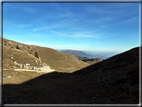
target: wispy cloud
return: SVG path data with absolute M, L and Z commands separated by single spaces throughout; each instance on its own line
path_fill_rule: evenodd
M 27 27 L 30 27 L 32 25 L 30 24 L 18 24 L 20 25 L 16 25 L 21 28 Z
M 25 7 L 19 7 L 23 10 L 31 13 L 35 13 L 36 11 L 36 9 L 35 8 Z
M 88 5 L 86 9 L 85 7 L 85 11 L 88 12 L 89 15 L 90 13 L 93 14 L 100 15 L 101 14 L 105 14 L 107 12 L 101 8 L 97 6 L 91 5 L 89 5 L 89 7 Z
M 115 20 L 115 17 L 114 16 L 110 17 L 112 16 L 103 16 L 105 17 L 100 17 L 91 21 L 94 23 L 99 23 L 99 24 L 109 21 Z
M 32 39 L 36 39 L 41 40 L 46 37 L 45 34 L 32 32 L 29 32 L 25 35 Z
M 4 3 L 4 6 L 6 6 L 13 9 L 17 9 L 20 10 L 18 9 L 28 12 L 33 13 L 37 11 L 37 9 L 33 7 L 34 8 L 30 7 L 30 6 L 31 5 L 27 6 L 23 3 L 24 4 L 21 3 L 15 3 L 17 4 L 13 3 Z M 20 5 L 22 4 L 22 6 Z
M 67 18 L 53 21 L 48 21 L 51 19 L 46 18 L 46 16 L 39 18 L 31 22 L 31 24 L 32 22 L 34 26 L 35 25 L 34 29 L 33 30 L 34 32 L 37 31 L 51 29 L 68 29 L 66 28 L 75 29 L 73 28 L 77 27 L 79 28 L 79 24 L 78 26 L 77 24 L 80 19 Z
M 139 17 L 134 17 L 130 18 L 126 20 L 127 19 L 120 21 L 121 22 L 114 24 L 117 26 L 118 25 L 122 25 L 130 23 L 137 22 L 139 21 Z
M 102 34 L 98 33 L 84 32 L 78 32 L 70 36 L 73 38 L 98 38 L 96 39 L 101 38 L 102 38 Z
M 33 32 L 44 30 L 52 29 L 55 28 L 59 28 L 57 27 L 61 25 L 57 24 L 52 24 L 54 25 L 49 25 L 43 26 L 45 25 L 40 25 L 37 27 L 33 28 Z
M 134 22 L 139 20 L 139 18 L 137 17 L 133 17 L 123 22 L 124 23 Z
M 61 32 L 53 31 L 49 31 L 55 34 L 56 36 L 65 37 L 78 38 L 103 38 L 102 34 L 98 33 L 97 33 L 94 31 L 74 31 L 76 32 L 72 31 L 66 32 L 67 31 Z
M 54 30 L 50 31 L 52 33 L 56 35 L 57 36 L 63 37 L 68 36 L 69 38 L 69 34 L 64 32 L 62 32 L 52 31 Z
M 96 36 L 92 35 L 87 35 L 81 34 L 77 33 L 79 34 L 75 34 L 70 37 L 75 38 L 94 38 Z

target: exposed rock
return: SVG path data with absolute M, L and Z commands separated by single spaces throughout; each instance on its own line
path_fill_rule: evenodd
M 39 67 L 35 66 L 31 66 L 30 64 L 26 63 L 27 64 L 17 63 L 17 61 L 14 61 L 15 66 L 17 66 L 17 68 L 31 70 L 44 71 L 49 71 L 50 69 L 51 68 L 44 63 L 40 63 L 40 66 Z

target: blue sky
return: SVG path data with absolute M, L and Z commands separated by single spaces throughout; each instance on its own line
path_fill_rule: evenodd
M 3 36 L 4 38 L 27 44 L 48 47 L 55 49 L 68 49 L 88 51 L 99 52 L 105 52 L 120 53 L 135 47 L 140 46 L 139 41 L 139 3 L 3 3 Z

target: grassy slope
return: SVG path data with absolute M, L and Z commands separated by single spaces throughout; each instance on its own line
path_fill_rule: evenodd
M 139 60 L 138 56 L 139 56 L 138 48 L 135 48 L 131 50 L 121 54 L 115 56 L 103 61 L 85 68 L 83 69 L 70 74 L 71 73 L 57 73 L 57 72 L 41 75 L 28 81 L 18 85 L 11 84 L 3 85 L 3 99 L 11 99 L 10 97 L 14 98 L 14 101 L 25 104 L 80 104 L 104 104 L 108 103 L 119 104 L 138 104 L 139 102 L 139 68 Z M 32 74 L 30 74 L 26 76 L 28 77 Z M 101 80 L 105 79 L 105 81 L 104 82 Z M 23 75 L 27 75 L 25 74 L 23 73 Z M 106 78 L 109 77 L 109 79 Z
M 39 67 L 39 63 L 41 63 L 39 59 L 28 53 L 20 50 L 18 49 L 12 49 L 8 47 L 4 46 L 3 49 L 3 68 L 6 69 L 14 69 L 14 62 L 17 61 L 19 63 L 23 64 L 30 63 L 31 66 L 34 66 Z M 37 64 L 36 62 L 37 60 Z
M 23 60 L 27 60 L 31 57 L 33 58 L 35 54 L 35 52 L 37 52 L 39 57 L 40 57 L 42 61 L 48 65 L 53 69 L 54 69 L 59 72 L 72 72 L 85 67 L 89 65 L 89 64 L 86 63 L 79 60 L 75 58 L 73 58 L 63 53 L 62 53 L 50 48 L 35 46 L 31 45 L 27 45 L 23 44 L 13 41 L 5 39 L 3 39 L 3 51 L 4 49 L 3 54 L 4 56 L 3 57 L 4 59 L 9 56 L 6 55 L 11 55 L 12 53 L 16 53 L 16 57 L 15 57 L 17 61 Z M 14 62 L 10 60 L 6 63 L 8 64 L 7 66 L 4 62 L 4 67 L 5 65 L 8 67 L 10 64 L 12 67 L 12 62 Z M 20 48 L 20 50 L 16 48 L 17 44 Z M 30 61 L 32 60 L 31 58 Z M 29 58 L 26 58 L 27 57 Z
M 46 63 L 53 68 L 59 72 L 66 72 L 75 71 L 84 67 L 88 66 L 90 64 L 84 63 L 85 62 L 79 60 L 75 58 L 72 58 L 72 57 L 65 54 L 61 52 L 59 52 L 50 48 L 38 47 L 37 46 L 38 53 L 41 58 L 42 61 Z

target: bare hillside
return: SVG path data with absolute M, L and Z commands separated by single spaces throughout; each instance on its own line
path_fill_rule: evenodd
M 45 47 L 41 47 L 32 45 L 28 45 L 24 44 L 9 40 L 5 39 L 3 39 L 3 59 L 4 59 L 3 63 L 4 69 L 13 68 L 15 68 L 15 63 L 22 64 L 26 64 L 26 63 L 31 65 L 32 67 L 34 63 L 35 66 L 43 65 L 44 64 L 57 71 L 58 72 L 73 72 L 80 69 L 85 67 L 89 65 L 88 64 L 79 60 L 75 58 L 70 57 L 70 56 L 63 53 L 57 51 L 53 49 Z M 35 57 L 35 53 L 37 52 L 39 59 Z M 23 66 L 25 65 L 21 65 L 19 66 Z

